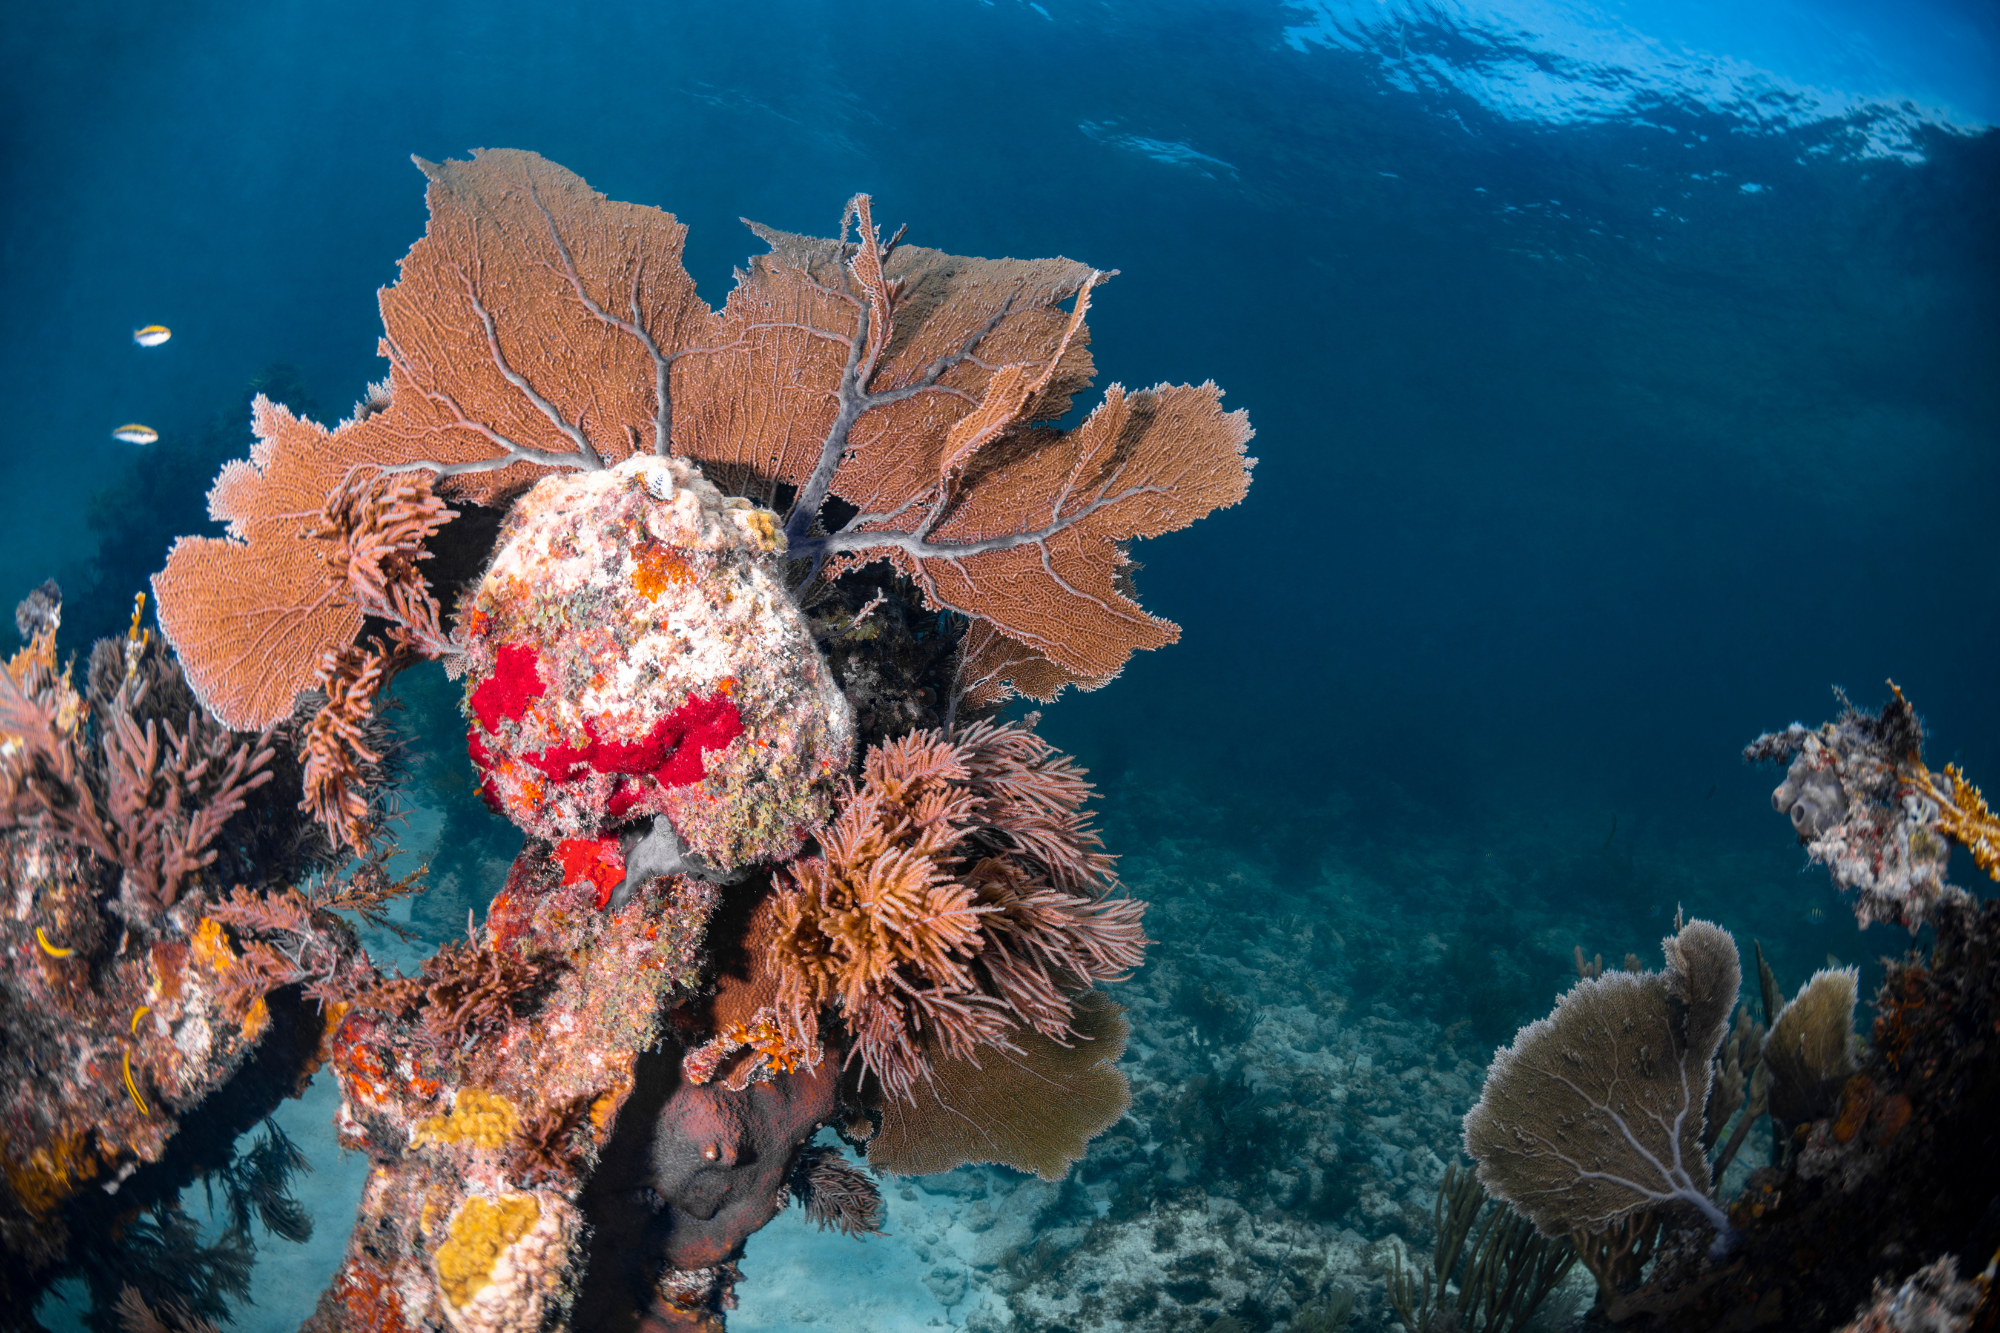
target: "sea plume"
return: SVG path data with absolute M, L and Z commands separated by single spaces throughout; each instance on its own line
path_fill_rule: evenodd
M 871 1177 L 844 1157 L 836 1146 L 809 1146 L 802 1150 L 786 1185 L 789 1192 L 804 1208 L 807 1216 L 820 1230 L 837 1229 L 844 1235 L 855 1237 L 881 1233 L 884 1206 Z
M 1122 896 L 1082 806 L 1090 788 L 1073 764 L 1025 726 L 980 724 L 952 739 L 924 730 L 871 749 L 835 823 L 822 839 L 823 855 L 794 863 L 794 884 L 777 892 L 766 963 L 778 979 L 779 1013 L 797 1030 L 812 1028 L 822 1007 L 835 1008 L 852 1038 L 851 1055 L 892 1099 L 911 1100 L 943 1059 L 976 1065 L 995 1052 L 1019 1051 L 1022 1029 L 1064 1046 L 1079 1039 L 1078 999 L 1098 982 L 1122 979 L 1143 960 L 1142 903 Z
M 94 745 L 85 724 L 89 706 L 71 685 L 69 670 L 55 671 L 55 623 L 48 624 L 0 670 L 0 828 L 43 816 L 55 832 L 123 870 L 117 908 L 132 922 L 147 922 L 175 904 L 190 884 L 222 855 L 217 843 L 224 828 L 272 776 L 268 767 L 275 754 L 268 732 L 246 737 L 232 733 L 190 705 L 179 727 L 168 717 L 154 715 L 147 698 L 155 686 L 177 683 L 178 672 L 156 645 L 130 640 L 119 687 L 101 701 Z

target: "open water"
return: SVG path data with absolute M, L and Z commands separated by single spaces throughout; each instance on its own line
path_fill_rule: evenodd
M 1317 1292 L 1358 1291 L 1357 1327 L 1384 1327 L 1382 1251 L 1428 1204 L 1488 1056 L 1572 980 L 1571 948 L 1656 961 L 1677 905 L 1763 943 L 1788 990 L 1831 956 L 1865 965 L 1908 944 L 1889 927 L 1864 935 L 1768 806 L 1774 778 L 1737 758 L 1759 731 L 1830 716 L 1834 683 L 1873 708 L 1895 678 L 1932 726 L 1931 760 L 2000 783 L 2000 18 L 1972 0 L 1588 4 L 1578 0 L 923 0 L 913 3 L 593 4 L 78 0 L 11 11 L 0 35 L 0 599 L 56 575 L 68 593 L 65 640 L 117 630 L 173 534 L 202 530 L 207 481 L 246 445 L 250 385 L 330 423 L 379 375 L 375 294 L 424 225 L 422 179 L 407 160 L 533 148 L 617 199 L 664 206 L 693 227 L 687 262 L 713 305 L 755 243 L 736 218 L 823 235 L 858 189 L 917 242 L 971 255 L 1067 255 L 1120 272 L 1090 311 L 1100 383 L 1217 380 L 1258 429 L 1249 500 L 1139 551 L 1143 599 L 1185 632 L 1101 693 L 1062 698 L 1041 728 L 1093 771 L 1126 880 L 1152 902 L 1153 964 L 1121 993 L 1134 1012 L 1134 1111 L 1061 1191 L 986 1169 L 891 1188 L 889 1238 L 823 1239 L 790 1214 L 751 1241 L 736 1328 L 1205 1328 L 1224 1313 L 1272 1329 Z M 311 1159 L 312 1242 L 266 1238 L 241 1330 L 294 1327 L 339 1257 L 363 1166 L 333 1149 L 323 1086 L 282 1116 Z M 511 855 L 505 828 L 432 846 L 467 793 L 449 686 L 413 675 L 402 687 L 422 747 L 408 845 L 476 872 Z M 415 909 L 429 948 L 463 928 L 457 901 Z M 159 430 L 144 449 L 109 438 L 126 421 Z M 165 347 L 135 348 L 132 328 L 170 324 Z

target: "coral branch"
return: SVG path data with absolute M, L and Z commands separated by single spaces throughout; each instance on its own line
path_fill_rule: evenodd
M 529 1003 L 554 970 L 548 963 L 505 948 L 480 948 L 468 943 L 445 944 L 423 964 L 418 978 L 391 978 L 356 996 L 356 1006 L 391 1014 L 419 1012 L 423 1038 L 440 1056 L 454 1055 L 473 1040 L 499 1032 L 512 1022 L 517 1008 Z
M 229 965 L 218 980 L 218 992 L 233 1014 L 241 1017 L 257 1001 L 279 986 L 306 983 L 308 995 L 325 1002 L 345 1000 L 375 977 L 372 969 L 358 950 L 354 934 L 296 889 L 286 888 L 260 895 L 238 887 L 227 899 L 215 904 L 207 915 L 248 935 L 242 955 Z
M 788 1182 L 788 1188 L 820 1230 L 837 1229 L 844 1235 L 855 1237 L 881 1233 L 883 1203 L 871 1177 L 846 1159 L 836 1147 L 810 1146 L 802 1150 Z
M 305 530 L 306 537 L 333 544 L 324 557 L 332 584 L 363 613 L 391 621 L 397 640 L 429 658 L 447 656 L 457 649 L 439 625 L 440 610 L 418 571 L 418 562 L 431 558 L 423 544 L 458 515 L 433 493 L 428 481 L 419 477 L 386 478 L 356 471 L 328 495 L 317 524 Z
M 174 904 L 191 874 L 213 863 L 220 853 L 211 846 L 230 817 L 242 810 L 248 793 L 271 779 L 266 767 L 274 754 L 268 734 L 241 742 L 197 712 L 189 712 L 185 730 L 148 720 L 142 730 L 128 711 L 113 710 L 102 747 L 109 782 L 105 828 L 125 876 L 121 900 L 140 915 L 152 915 Z
M 369 770 L 380 763 L 384 754 L 373 746 L 370 734 L 375 698 L 385 684 L 412 656 L 385 645 L 379 638 L 367 649 L 351 646 L 327 652 L 321 661 L 320 684 L 327 699 L 304 729 L 298 747 L 304 761 L 304 796 L 298 808 L 309 811 L 333 835 L 359 854 L 368 852 L 376 827 L 368 794 Z
M 54 625 L 50 625 L 0 672 L 0 825 L 20 824 L 40 813 L 55 832 L 123 870 L 118 909 L 133 922 L 146 921 L 175 904 L 192 877 L 218 860 L 217 840 L 225 824 L 243 809 L 250 794 L 270 780 L 271 732 L 239 738 L 191 707 L 181 728 L 155 717 L 138 720 L 156 683 L 178 680 L 175 668 L 154 649 L 151 669 L 143 679 L 135 670 L 145 658 L 143 645 L 126 657 L 127 673 L 102 701 L 95 747 L 84 740 L 85 703 L 63 675 L 54 673 Z
M 1944 787 L 1940 788 L 1935 776 L 1920 763 L 1912 764 L 1911 783 L 1939 806 L 1939 824 L 1944 832 L 1967 849 L 1980 869 L 2000 880 L 2000 818 L 1991 810 L 1982 794 L 1955 765 L 1948 763 L 1943 771 Z

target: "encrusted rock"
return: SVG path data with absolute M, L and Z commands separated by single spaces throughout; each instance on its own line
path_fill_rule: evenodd
M 607 829 L 665 814 L 688 850 L 721 869 L 796 853 L 808 828 L 824 820 L 852 748 L 853 716 L 784 584 L 783 539 L 773 514 L 722 494 L 687 460 L 641 455 L 612 469 L 547 477 L 514 505 L 496 554 L 462 620 L 469 661 L 470 746 L 488 801 L 529 832 L 552 841 L 596 836 Z
M 561 1291 L 568 1250 L 581 1221 L 572 1206 L 553 1192 L 503 1194 L 496 1198 L 468 1197 L 458 1210 L 434 1259 L 443 1298 L 439 1303 L 450 1325 L 461 1333 L 532 1333 L 541 1326 L 552 1296 Z

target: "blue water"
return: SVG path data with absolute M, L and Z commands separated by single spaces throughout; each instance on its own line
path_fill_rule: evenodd
M 1101 693 L 1062 699 L 1042 725 L 1103 782 L 1116 847 L 1157 874 L 1155 893 L 1336 921 L 1347 952 L 1315 963 L 1352 1018 L 1374 1005 L 1438 1030 L 1469 1023 L 1471 1066 L 1549 1003 L 1576 943 L 1609 956 L 1656 947 L 1678 903 L 1765 942 L 1792 985 L 1831 954 L 1860 963 L 1906 946 L 1882 928 L 1863 937 L 1769 811 L 1771 778 L 1736 757 L 1758 731 L 1832 713 L 1831 683 L 1873 706 L 1894 677 L 1932 724 L 1932 758 L 2000 783 L 2000 521 L 2000 15 L 1980 3 L 1381 3 L 1377 0 L 695 5 L 81 3 L 12 13 L 0 31 L 0 600 L 58 576 L 77 636 L 119 626 L 173 533 L 198 530 L 207 478 L 248 444 L 242 402 L 254 379 L 330 423 L 381 373 L 374 293 L 424 226 L 422 180 L 407 159 L 531 147 L 615 198 L 665 206 L 691 226 L 688 267 L 715 305 L 754 242 L 736 218 L 824 234 L 858 189 L 917 242 L 971 255 L 1068 255 L 1121 272 L 1090 311 L 1100 383 L 1217 380 L 1258 429 L 1249 501 L 1139 551 L 1144 601 L 1185 633 Z M 149 453 L 109 439 L 128 420 L 161 431 Z M 133 327 L 171 324 L 165 348 L 134 348 Z M 738 1327 L 790 1327 L 794 1316 L 746 1309 Z

